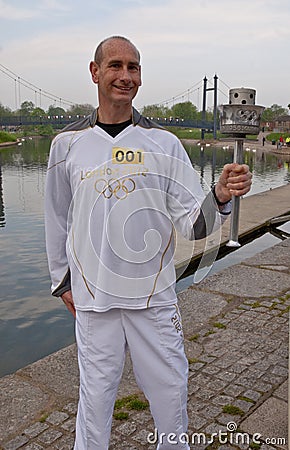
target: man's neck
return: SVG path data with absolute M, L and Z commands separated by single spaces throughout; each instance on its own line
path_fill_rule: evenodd
M 112 106 L 109 108 L 104 108 L 100 105 L 97 112 L 97 120 L 102 123 L 107 124 L 115 124 L 122 123 L 128 120 L 132 117 L 132 106 L 130 105 L 123 106 L 125 105 Z

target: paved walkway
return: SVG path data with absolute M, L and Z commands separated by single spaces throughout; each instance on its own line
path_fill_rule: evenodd
M 258 448 L 262 450 L 287 449 L 288 407 L 288 321 L 290 302 L 290 238 L 240 264 L 209 277 L 197 285 L 191 287 L 179 295 L 185 338 L 185 344 L 190 366 L 188 387 L 189 391 L 188 411 L 189 415 L 188 439 L 193 442 L 192 449 L 212 448 L 221 450 Z M 71 449 L 73 445 L 78 392 L 78 375 L 75 344 L 1 379 L 0 380 L 0 445 L 3 450 L 14 450 Z M 124 449 L 128 450 L 155 449 L 154 427 L 146 401 L 136 386 L 130 362 L 128 358 L 118 394 L 110 450 Z

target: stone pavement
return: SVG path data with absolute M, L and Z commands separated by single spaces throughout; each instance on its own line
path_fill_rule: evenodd
M 217 449 L 221 450 L 258 448 L 262 450 L 287 449 L 288 434 L 288 389 L 287 385 L 289 348 L 288 323 L 290 300 L 290 238 L 270 249 L 207 278 L 199 284 L 190 287 L 179 295 L 185 339 L 185 345 L 190 367 L 188 387 L 189 393 L 188 409 L 189 417 L 188 435 L 179 437 L 190 441 L 192 449 Z M 73 445 L 78 392 L 78 375 L 75 344 L 1 379 L 0 380 L 0 445 L 3 450 L 14 450 L 71 449 Z M 128 357 L 118 394 L 113 425 L 110 450 L 136 450 L 156 448 L 153 422 L 145 399 L 136 386 L 130 361 Z M 172 442 L 180 438 L 171 437 Z

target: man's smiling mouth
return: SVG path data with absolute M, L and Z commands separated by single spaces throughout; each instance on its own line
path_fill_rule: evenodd
M 117 88 L 119 90 L 130 92 L 129 91 L 133 88 L 129 87 L 119 86 L 115 86 L 115 88 Z

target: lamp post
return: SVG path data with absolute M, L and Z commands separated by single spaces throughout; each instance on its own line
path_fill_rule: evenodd
M 221 133 L 229 135 L 235 139 L 233 162 L 240 164 L 243 164 L 243 144 L 246 134 L 258 134 L 260 129 L 260 120 L 264 107 L 255 105 L 255 100 L 256 92 L 254 89 L 244 88 L 235 88 L 229 90 L 229 104 L 222 105 L 220 108 L 220 129 Z M 240 202 L 240 197 L 233 196 L 232 201 L 232 210 L 230 232 L 229 240 L 226 246 L 233 247 L 239 247 L 238 237 Z

